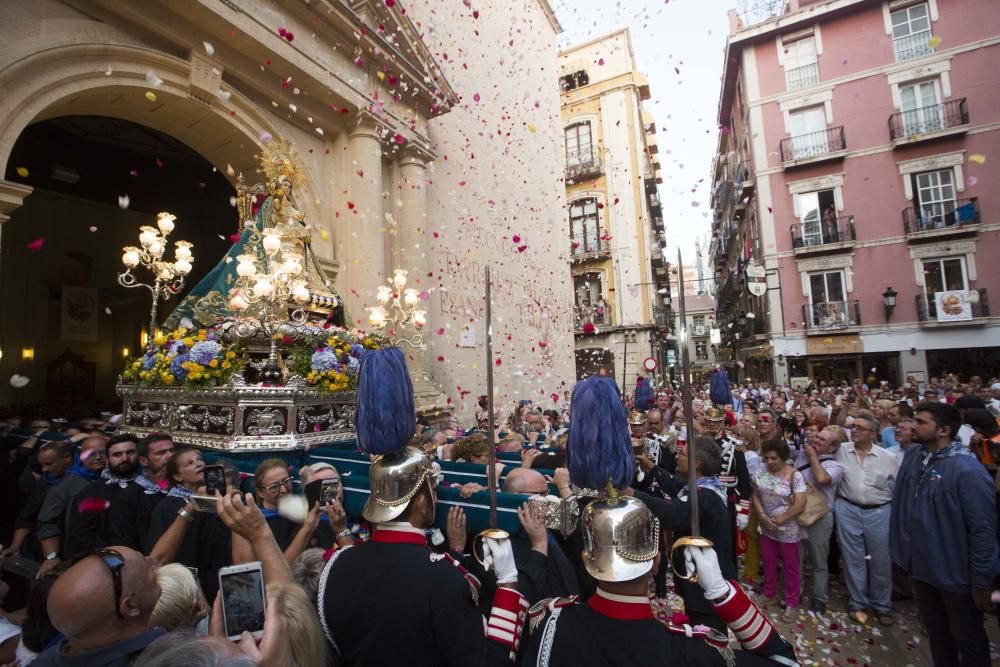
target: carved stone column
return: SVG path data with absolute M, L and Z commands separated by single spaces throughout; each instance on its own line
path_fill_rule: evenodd
M 351 320 L 360 321 L 363 328 L 367 325 L 368 307 L 376 305 L 376 290 L 385 281 L 385 228 L 383 194 L 382 146 L 380 136 L 372 119 L 366 115 L 361 117 L 361 122 L 350 132 L 348 144 L 348 163 L 345 176 L 349 205 L 341 214 L 348 218 L 343 228 L 347 230 L 346 247 L 349 253 L 341 259 L 342 270 L 346 273 L 348 288 L 343 293 Z
M 428 154 L 416 148 L 406 148 L 398 163 L 399 184 L 398 193 L 402 204 L 398 211 L 398 235 L 396 267 L 408 270 L 408 284 L 421 291 L 427 290 L 431 285 L 428 275 L 430 268 L 427 226 L 427 203 L 426 174 Z M 433 383 L 427 351 L 406 348 L 410 372 L 413 379 L 417 413 L 436 417 L 450 410 L 446 398 Z M 425 330 L 430 331 L 434 328 L 429 323 Z M 422 304 L 429 311 L 429 301 Z

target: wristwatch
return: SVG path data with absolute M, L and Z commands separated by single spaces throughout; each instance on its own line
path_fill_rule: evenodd
M 45 560 L 49 561 L 54 560 L 61 558 L 59 552 L 57 552 L 53 551 L 46 554 L 45 559 Z
M 176 514 L 181 517 L 189 523 L 193 523 L 194 519 L 193 515 L 188 512 L 182 507 Z

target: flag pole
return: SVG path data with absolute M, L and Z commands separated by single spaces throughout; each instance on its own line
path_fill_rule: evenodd
M 496 452 L 496 443 L 494 401 L 494 365 L 492 343 L 492 317 L 491 278 L 490 267 L 486 265 L 485 270 L 486 330 L 486 370 L 487 392 L 488 427 L 489 440 L 487 477 L 488 481 L 490 509 L 489 514 L 490 529 L 497 529 L 497 505 Z

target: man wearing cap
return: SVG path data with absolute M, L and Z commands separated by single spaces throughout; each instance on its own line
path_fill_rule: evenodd
M 370 496 L 361 513 L 376 528 L 368 542 L 336 550 L 323 570 L 318 587 L 317 605 L 324 634 L 340 665 L 502 665 L 515 658 L 528 604 L 517 590 L 517 571 L 509 539 L 483 539 L 484 564 L 495 573 L 498 584 L 490 617 L 485 622 L 477 607 L 479 582 L 447 554 L 434 554 L 428 549 L 424 530 L 435 522 L 437 495 L 431 458 L 419 448 L 406 446 L 415 429 L 413 393 L 403 354 L 397 347 L 367 352 L 361 362 L 355 422 L 359 448 L 374 457 L 369 474 Z
M 739 442 L 727 434 L 724 422 L 725 412 L 722 408 L 711 406 L 705 410 L 704 418 L 706 435 L 711 436 L 721 448 L 721 465 L 719 478 L 726 490 L 734 520 L 735 529 L 741 532 L 745 530 L 749 521 L 752 487 L 744 453 L 739 448 Z M 739 550 L 737 549 L 733 551 L 734 558 Z
M 724 580 L 714 549 L 689 546 L 685 552 L 687 574 L 697 573 L 697 582 L 718 617 L 734 632 L 744 651 L 730 650 L 727 637 L 703 627 L 695 627 L 659 608 L 654 609 L 647 595 L 650 576 L 660 563 L 659 522 L 641 501 L 612 492 L 586 506 L 581 517 L 584 547 L 583 562 L 588 573 L 597 580 L 596 593 L 583 603 L 576 596 L 544 600 L 533 606 L 529 613 L 529 631 L 519 665 L 564 665 L 604 667 L 608 665 L 655 666 L 677 663 L 695 665 L 768 664 L 768 657 L 786 664 L 796 664 L 792 647 L 781 638 L 769 620 L 754 605 L 737 584 Z

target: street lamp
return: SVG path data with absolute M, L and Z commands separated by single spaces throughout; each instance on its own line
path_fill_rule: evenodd
M 194 259 L 191 252 L 193 245 L 186 241 L 176 241 L 175 246 L 175 258 L 173 262 L 163 261 L 163 254 L 167 245 L 167 237 L 175 227 L 175 216 L 167 212 L 160 212 L 157 217 L 157 227 L 147 226 L 140 226 L 139 242 L 141 247 L 127 246 L 123 248 L 122 262 L 126 269 L 117 276 L 119 284 L 127 288 L 144 287 L 152 292 L 152 303 L 150 315 L 149 334 L 146 349 L 149 354 L 153 353 L 158 303 L 161 298 L 165 301 L 182 289 L 185 277 L 191 270 Z M 154 280 L 152 284 L 141 283 L 131 271 L 140 266 L 146 268 L 153 274 Z
M 885 317 L 887 322 L 889 321 L 896 305 L 896 297 L 898 293 L 890 286 L 886 290 L 882 295 L 884 300 Z

